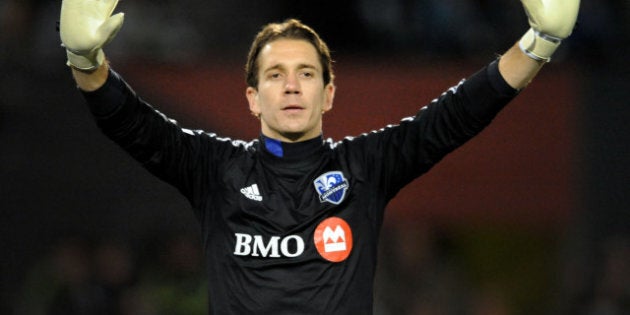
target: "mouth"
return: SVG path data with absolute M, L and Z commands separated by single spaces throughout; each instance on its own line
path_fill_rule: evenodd
M 303 107 L 296 105 L 289 105 L 285 107 L 282 110 L 285 112 L 293 113 L 298 112 L 304 109 Z

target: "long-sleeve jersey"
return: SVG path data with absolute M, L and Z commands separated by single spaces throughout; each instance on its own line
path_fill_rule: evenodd
M 103 88 L 84 95 L 101 129 L 155 175 L 176 187 L 189 201 L 201 226 L 208 277 L 211 314 L 372 314 L 373 282 L 377 257 L 377 243 L 386 205 L 401 188 L 427 171 L 447 154 L 481 131 L 517 93 L 501 78 L 496 60 L 420 109 L 415 116 L 404 118 L 397 124 L 337 142 L 320 137 L 300 143 L 286 144 L 263 136 L 249 142 L 218 137 L 216 134 L 182 128 L 145 102 L 112 70 Z

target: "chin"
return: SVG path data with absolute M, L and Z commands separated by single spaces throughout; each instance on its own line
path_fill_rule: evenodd
M 282 132 L 282 136 L 292 142 L 302 141 L 306 134 L 304 132 L 292 131 Z

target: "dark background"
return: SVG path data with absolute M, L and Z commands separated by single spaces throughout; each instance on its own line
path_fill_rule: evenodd
M 482 134 L 444 160 L 440 165 L 405 189 L 389 207 L 383 232 L 375 301 L 376 314 L 625 314 L 629 313 L 630 256 L 630 132 L 628 100 L 630 69 L 628 60 L 630 5 L 626 0 L 583 1 L 577 28 L 537 79 Z M 0 314 L 94 314 L 91 307 L 109 314 L 198 314 L 206 310 L 205 279 L 199 251 L 199 230 L 186 201 L 173 188 L 155 179 L 98 131 L 70 76 L 55 28 L 61 1 L 4 0 L 0 4 L 0 284 Z M 125 26 L 106 50 L 114 67 L 146 99 L 187 127 L 212 131 L 228 137 L 250 139 L 258 136 L 258 122 L 247 113 L 242 70 L 249 44 L 262 24 L 295 16 L 315 28 L 333 49 L 338 89 L 334 110 L 325 117 L 325 136 L 338 140 L 399 121 L 509 48 L 527 30 L 527 22 L 519 1 L 492 0 L 306 1 L 153 1 L 122 1 L 116 10 L 126 12 Z

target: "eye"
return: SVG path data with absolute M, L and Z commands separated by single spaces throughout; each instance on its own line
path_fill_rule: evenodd
M 281 73 L 279 72 L 269 72 L 267 76 L 268 78 L 274 80 L 272 79 L 277 79 L 281 78 Z
M 314 72 L 312 71 L 305 71 L 301 73 L 301 76 L 305 78 L 311 78 L 315 76 Z

